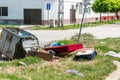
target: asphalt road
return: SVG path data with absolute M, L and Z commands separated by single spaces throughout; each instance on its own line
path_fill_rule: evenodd
M 27 31 L 32 33 L 33 34 L 37 37 L 38 37 L 40 43 L 48 42 L 56 40 L 69 39 L 70 39 L 70 37 L 74 35 L 79 33 L 79 29 L 72 29 L 68 30 L 27 30 Z M 96 37 L 98 39 L 103 39 L 109 37 L 113 38 L 116 37 L 120 37 L 120 24 L 109 24 L 107 25 L 103 25 L 95 27 L 91 27 L 85 28 L 82 29 L 82 34 L 85 33 L 89 33 Z

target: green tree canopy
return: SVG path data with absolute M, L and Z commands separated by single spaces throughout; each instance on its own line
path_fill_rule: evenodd
M 110 12 L 112 5 L 111 4 L 111 0 L 95 0 L 95 1 L 92 5 L 92 10 L 97 13 L 103 13 Z
M 95 0 L 95 1 L 92 5 L 92 10 L 97 13 L 99 12 L 100 13 L 113 12 L 119 12 L 120 10 L 120 0 Z
M 119 12 L 120 10 L 120 0 L 110 0 L 111 7 L 109 12 Z

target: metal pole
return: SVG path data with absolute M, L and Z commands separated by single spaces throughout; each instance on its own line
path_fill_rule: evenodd
M 86 8 L 87 4 L 85 4 L 84 7 L 84 11 L 82 17 L 80 28 L 78 38 L 78 43 L 79 43 L 81 35 L 81 32 L 83 24 L 85 13 Z
M 63 29 L 64 23 L 63 24 L 64 18 L 64 0 L 62 0 L 61 4 L 62 3 L 61 7 L 62 5 L 62 9 L 61 10 L 62 12 L 61 17 L 62 15 L 61 20 L 61 26 Z
M 47 13 L 47 17 L 48 21 L 47 19 L 48 22 L 48 26 L 49 24 L 49 9 Z
M 64 0 L 59 0 L 58 3 L 58 25 L 59 27 L 63 27 L 64 14 Z
M 58 24 L 57 22 L 59 28 L 60 26 L 60 0 L 58 2 Z

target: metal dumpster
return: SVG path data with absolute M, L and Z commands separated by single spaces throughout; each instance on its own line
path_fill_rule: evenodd
M 0 43 L 0 52 L 1 56 L 2 54 L 9 58 L 10 59 L 16 59 L 23 58 L 28 55 L 29 55 L 28 52 L 29 51 L 35 51 L 39 50 L 39 47 L 38 38 L 34 35 L 22 29 L 18 28 L 3 28 L 2 31 Z

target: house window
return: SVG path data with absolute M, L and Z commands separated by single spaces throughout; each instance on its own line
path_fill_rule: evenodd
M 0 16 L 8 16 L 8 7 L 0 7 Z
M 91 13 L 91 7 L 87 7 L 85 11 L 87 12 L 85 13 Z
M 79 3 L 79 14 L 82 14 L 83 10 L 83 6 L 82 3 Z
M 89 13 L 90 15 L 91 11 L 91 3 L 88 3 L 88 4 L 86 8 L 86 13 Z

